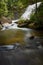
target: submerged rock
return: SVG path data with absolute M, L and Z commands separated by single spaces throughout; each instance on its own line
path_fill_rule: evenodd
M 26 49 L 24 50 L 20 50 L 22 51 L 15 52 L 15 50 L 9 51 L 5 52 L 7 51 L 0 51 L 0 65 L 43 65 L 43 49 L 28 49 L 30 50 Z
M 29 39 L 34 39 L 34 36 L 30 36 Z

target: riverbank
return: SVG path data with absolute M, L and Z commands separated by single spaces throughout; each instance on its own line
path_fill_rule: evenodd
M 28 28 L 36 30 L 38 30 L 42 31 L 43 30 L 43 26 L 40 25 L 39 27 L 38 24 L 33 22 L 29 20 L 21 20 L 18 22 L 14 22 L 18 24 L 18 27 L 22 28 L 25 27 L 23 28 Z

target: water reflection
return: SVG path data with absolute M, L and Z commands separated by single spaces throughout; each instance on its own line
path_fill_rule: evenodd
M 21 29 L 12 29 L 8 30 L 0 31 L 0 44 L 10 44 L 18 42 L 21 44 L 25 44 L 26 43 L 27 45 L 27 42 L 29 43 L 31 41 L 36 42 L 34 41 L 38 41 L 37 40 L 42 42 L 43 44 L 43 31 L 38 31 L 30 29 L 24 30 L 26 29 L 21 30 L 23 29 L 19 30 Z M 34 39 L 30 40 L 32 39 L 28 39 L 32 36 L 34 36 Z M 27 40 L 28 40 L 28 41 L 27 41 Z
M 41 30 L 33 30 L 32 34 L 36 36 L 38 36 L 42 38 L 43 38 L 43 30 L 39 31 Z

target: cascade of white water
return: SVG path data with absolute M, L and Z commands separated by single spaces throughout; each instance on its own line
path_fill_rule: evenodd
M 33 10 L 33 14 L 35 12 L 36 4 L 32 4 L 34 5 L 29 5 L 24 13 L 20 18 L 24 20 L 29 19 L 30 19 L 30 16 Z M 19 29 L 26 30 L 26 28 L 20 28 L 16 26 L 18 25 L 14 22 L 18 22 L 20 19 L 16 20 L 12 20 L 12 23 L 10 24 L 8 23 L 4 23 L 3 25 L 3 29 L 1 30 L 12 29 Z M 39 6 L 41 3 L 42 2 L 38 2 L 37 5 L 38 8 Z
M 26 9 L 26 10 L 22 16 L 20 17 L 25 20 L 27 19 L 30 19 L 30 16 L 32 12 L 34 13 L 35 12 L 36 4 L 32 4 L 34 5 L 29 5 Z M 38 2 L 37 5 L 37 9 L 41 3 L 42 2 Z
M 10 29 L 17 28 L 17 24 L 15 22 L 19 21 L 17 20 L 12 20 L 12 23 L 10 24 L 8 23 L 4 23 L 3 25 L 3 29 L 1 30 Z

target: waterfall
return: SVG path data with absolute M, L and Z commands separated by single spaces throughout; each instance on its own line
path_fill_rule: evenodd
M 36 4 L 32 4 L 34 5 L 29 5 L 26 9 L 26 10 L 22 16 L 21 17 L 23 20 L 30 19 L 31 12 L 32 13 L 34 13 L 35 12 Z M 41 3 L 42 2 L 38 2 L 37 5 L 37 9 Z
M 11 24 L 7 23 L 4 23 L 3 26 L 4 26 L 1 31 L 11 29 L 16 29 L 25 30 L 29 30 L 26 28 L 19 28 L 17 25 L 19 24 L 14 23 L 20 20 L 19 19 L 17 20 L 12 20 L 12 23 Z
M 26 11 L 24 13 L 20 18 L 20 19 L 14 20 L 13 19 L 11 24 L 8 23 L 4 23 L 3 26 L 2 30 L 11 29 L 18 29 L 27 30 L 27 28 L 20 28 L 16 26 L 19 25 L 14 22 L 17 22 L 21 19 L 26 20 L 27 18 L 29 21 L 31 13 L 33 12 L 34 13 L 35 12 L 36 4 L 32 4 L 34 5 L 29 5 L 26 9 Z M 37 9 L 41 3 L 42 2 L 38 2 L 37 5 Z

